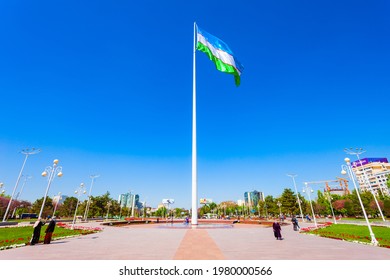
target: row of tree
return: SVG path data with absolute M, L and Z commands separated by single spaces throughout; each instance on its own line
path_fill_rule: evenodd
M 296 194 L 290 189 L 286 187 L 280 197 L 267 196 L 263 201 L 259 201 L 258 205 L 251 206 L 239 205 L 232 201 L 225 201 L 218 204 L 212 203 L 202 206 L 199 210 L 199 216 L 214 214 L 214 216 L 224 217 L 225 216 L 279 216 L 281 213 L 287 216 L 296 215 L 300 215 L 300 211 Z M 312 201 L 313 210 L 316 215 L 324 216 L 331 215 L 331 204 L 335 215 L 350 216 L 362 216 L 363 214 L 356 191 L 342 196 L 333 194 L 328 196 L 324 192 L 318 191 L 316 200 Z M 88 217 L 107 217 L 130 216 L 132 208 L 120 207 L 119 203 L 111 198 L 109 192 L 100 196 L 91 197 L 91 203 L 88 212 Z M 60 205 L 55 205 L 50 197 L 47 197 L 42 216 L 54 215 L 62 217 L 74 217 L 77 203 L 77 197 L 67 197 Z M 18 201 L 14 200 L 10 208 L 9 215 L 19 216 L 23 213 L 39 213 L 43 202 L 43 197 L 32 203 L 25 201 Z M 190 210 L 181 208 L 167 209 L 163 207 L 153 212 L 147 212 L 145 208 L 139 211 L 135 211 L 135 216 L 176 217 L 184 217 L 190 214 Z M 367 214 L 373 217 L 379 216 L 379 210 L 375 201 L 372 192 L 360 192 L 361 199 Z M 390 217 L 390 197 L 379 194 L 377 200 L 382 212 L 385 216 Z M 298 193 L 304 215 L 312 215 L 310 202 Z M 2 218 L 9 201 L 9 197 L 4 196 L 0 196 L 0 214 Z M 85 211 L 87 204 L 86 200 L 79 203 L 76 215 L 84 216 Z

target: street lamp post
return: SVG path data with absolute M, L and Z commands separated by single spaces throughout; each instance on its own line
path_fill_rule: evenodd
M 77 200 L 75 212 L 73 221 L 71 229 L 73 230 L 74 228 L 75 223 L 76 219 L 77 211 L 80 199 L 80 195 L 81 196 L 86 193 L 85 189 L 83 188 L 85 188 L 84 183 L 81 183 L 79 187 L 75 192 L 76 195 L 77 193 Z
M 375 194 L 372 188 L 371 184 L 360 159 L 359 155 L 365 152 L 366 151 L 361 148 L 357 148 L 354 150 L 351 148 L 347 149 L 346 147 L 344 150 L 347 154 L 356 155 L 362 169 L 364 179 L 368 187 L 374 198 L 376 204 L 381 216 L 382 220 L 385 221 L 385 219 L 380 206 L 377 199 Z
M 325 196 L 326 196 L 329 202 L 333 218 L 335 224 L 337 224 L 337 223 L 334 212 L 331 200 L 332 200 L 332 198 L 330 192 L 325 192 Z
M 280 214 L 279 218 L 282 219 L 282 215 L 281 210 L 282 203 L 279 201 L 277 203 L 277 207 L 278 205 L 280 212 Z
M 31 149 L 24 149 L 20 152 L 25 155 L 25 158 L 15 184 L 10 200 L 9 200 L 5 214 L 3 218 L 3 222 L 5 222 L 7 218 L 8 213 L 10 209 L 11 204 L 16 190 L 23 172 L 26 162 L 29 156 L 32 155 L 39 153 L 42 150 L 33 148 Z
M 300 212 L 302 220 L 302 222 L 304 222 L 303 211 L 302 212 L 301 202 L 299 198 L 299 197 L 296 185 L 295 178 L 298 175 L 294 174 L 287 174 L 287 176 L 291 177 L 293 180 L 295 190 L 297 198 L 297 201 L 299 205 Z
M 134 217 L 135 201 L 136 197 L 135 193 L 132 197 L 132 212 L 131 217 Z
M 54 210 L 53 211 L 53 216 L 55 216 L 55 213 L 59 203 L 62 198 L 61 193 L 60 191 L 57 196 L 57 199 Z
M 378 241 L 377 241 L 373 232 L 367 216 L 366 212 L 359 193 L 359 190 L 356 184 L 351 166 L 349 158 L 345 158 L 345 161 L 347 165 L 343 165 L 341 166 L 342 170 L 341 173 L 342 175 L 346 175 L 348 172 L 348 175 L 352 181 L 357 194 L 358 199 L 368 227 L 371 238 L 371 243 L 375 246 L 379 245 L 378 244 Z
M 317 223 L 314 211 L 312 204 L 310 193 L 313 193 L 314 192 L 312 188 L 309 186 L 307 182 L 303 183 L 305 184 L 305 189 L 303 189 L 303 192 L 306 192 L 308 195 L 309 200 L 312 212 L 313 218 L 314 219 L 315 227 L 317 227 Z
M 91 202 L 91 195 L 92 189 L 94 182 L 95 178 L 97 178 L 101 175 L 90 175 L 91 181 L 92 179 L 91 183 L 90 190 L 89 189 L 88 199 L 84 215 L 84 220 L 86 221 L 88 218 L 88 214 Z
M 111 202 L 108 202 L 107 205 L 108 210 L 107 211 L 106 220 L 108 220 L 110 207 L 111 206 Z
M 27 175 L 23 175 L 21 176 L 25 178 L 24 179 L 21 189 L 17 194 L 15 198 L 16 202 L 20 197 L 21 195 L 25 185 L 27 181 L 27 180 L 32 178 L 32 176 Z M 12 217 L 14 217 L 16 210 L 18 207 L 17 205 L 15 208 L 14 206 L 13 212 L 11 216 Z
M 27 175 L 23 175 L 21 176 L 25 178 L 24 179 L 21 189 L 16 196 L 15 200 L 19 199 L 22 193 L 24 188 L 27 181 L 27 180 L 32 178 L 32 176 Z
M 131 194 L 133 190 L 129 190 L 129 196 L 128 203 L 129 201 L 128 206 L 128 212 L 127 216 L 130 217 L 130 208 L 131 210 L 130 203 L 132 202 L 132 198 Z
M 49 174 L 48 182 L 42 205 L 38 216 L 40 219 L 45 205 L 46 198 L 52 182 L 54 180 L 55 174 L 59 177 L 62 177 L 63 175 L 62 171 L 62 167 L 58 165 L 59 160 L 57 159 L 56 158 L 53 162 L 53 166 L 50 166 L 46 167 L 45 171 L 40 174 L 44 177 L 45 177 Z

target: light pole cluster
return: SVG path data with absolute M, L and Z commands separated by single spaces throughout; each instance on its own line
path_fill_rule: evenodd
M 88 215 L 89 209 L 91 202 L 91 195 L 92 189 L 94 182 L 95 178 L 97 178 L 101 175 L 90 175 L 91 181 L 92 179 L 91 183 L 90 190 L 89 189 L 88 199 L 84 215 L 84 220 L 86 221 L 88 219 Z
M 317 227 L 317 223 L 314 211 L 312 204 L 310 193 L 313 193 L 314 192 L 312 188 L 309 186 L 307 182 L 304 182 L 305 186 L 303 190 L 304 194 L 306 192 L 308 196 L 311 208 L 314 221 L 315 225 L 315 227 Z
M 108 220 L 110 207 L 112 204 L 113 203 L 109 202 L 107 204 L 107 211 L 106 220 Z
M 300 201 L 296 185 L 295 178 L 298 175 L 294 174 L 287 174 L 287 176 L 291 177 L 293 180 L 295 191 L 297 198 L 297 200 L 299 207 L 302 220 L 303 223 L 304 221 L 303 214 L 301 205 L 301 201 Z
M 29 156 L 32 155 L 39 153 L 41 150 L 39 149 L 34 148 L 30 149 L 24 149 L 20 152 L 25 155 L 25 158 L 18 176 L 14 187 L 12 192 L 11 197 L 8 203 L 6 211 L 3 218 L 3 222 L 4 222 L 8 219 L 7 218 L 14 196 L 15 192 L 17 188 L 21 177 L 26 163 Z
M 53 211 L 53 216 L 55 216 L 55 213 L 59 203 L 62 199 L 61 193 L 60 191 L 57 195 L 56 197 L 55 195 L 56 201 L 55 207 Z
M 84 194 L 86 194 L 86 192 L 85 188 L 84 183 L 81 183 L 77 190 L 74 192 L 77 196 L 77 201 L 75 211 L 74 217 L 71 229 L 74 229 L 74 227 L 76 220 L 77 211 L 80 199 L 80 195 L 81 196 Z
M 63 175 L 61 166 L 58 166 L 59 161 L 60 160 L 56 159 L 53 161 L 53 165 L 51 166 L 46 167 L 45 171 L 40 174 L 44 177 L 47 177 L 45 176 L 49 175 L 48 180 L 48 182 L 45 193 L 41 208 L 38 217 L 41 218 L 42 214 L 45 204 L 48 192 L 50 188 L 52 181 L 54 180 L 55 176 L 60 177 L 64 176 Z
M 279 200 L 277 203 L 277 207 L 278 205 L 280 212 L 280 216 L 279 214 L 280 220 L 282 218 L 282 214 L 281 209 L 282 204 Z
M 358 199 L 364 215 L 369 231 L 371 238 L 371 243 L 376 246 L 378 245 L 378 241 L 377 241 L 373 232 L 366 213 L 365 209 L 360 196 L 358 187 L 357 187 L 349 158 L 345 158 L 346 165 L 342 165 L 341 167 L 342 169 L 341 174 L 346 175 L 347 173 L 349 177 L 352 181 L 357 194 Z
M 365 182 L 373 196 L 376 204 L 381 216 L 382 220 L 385 221 L 385 219 L 380 206 L 377 199 L 374 191 L 372 187 L 369 179 L 366 173 L 359 155 L 365 152 L 366 151 L 361 148 L 355 148 L 357 149 L 349 148 L 350 149 L 346 148 L 343 150 L 348 154 L 352 155 L 356 155 L 357 158 L 362 169 L 363 177 Z

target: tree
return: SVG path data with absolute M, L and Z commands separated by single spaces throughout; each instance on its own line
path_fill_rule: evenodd
M 46 199 L 44 207 L 42 213 L 41 217 L 46 217 L 53 214 L 53 210 L 52 200 L 51 198 L 47 196 Z M 35 213 L 39 215 L 43 202 L 44 198 L 43 197 L 41 198 L 36 200 L 32 205 L 31 209 L 32 213 Z
M 90 217 L 105 217 L 107 213 L 107 206 L 108 202 L 113 201 L 111 200 L 109 192 L 107 192 L 103 195 L 94 197 L 92 195 L 91 200 L 91 201 L 88 213 L 89 218 Z M 110 212 L 111 212 L 113 208 L 110 208 Z
M 60 217 L 72 217 L 74 214 L 76 207 L 77 202 L 77 198 L 75 197 L 67 197 L 62 204 L 57 209 Z
M 159 208 L 155 211 L 154 215 L 158 217 L 165 217 L 167 213 L 167 208 L 166 210 L 165 206 Z
M 276 200 L 278 201 L 282 204 L 281 207 L 281 212 L 285 214 L 290 215 L 297 213 L 299 213 L 299 206 L 297 202 L 296 196 L 293 191 L 289 188 L 285 188 L 281 196 Z

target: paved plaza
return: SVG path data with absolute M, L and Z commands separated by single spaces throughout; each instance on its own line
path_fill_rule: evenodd
M 131 225 L 119 227 L 103 226 L 96 222 L 82 225 L 89 226 L 99 226 L 104 228 L 99 233 L 52 241 L 50 245 L 41 244 L 0 251 L 0 260 L 154 260 L 390 260 L 390 249 L 326 238 L 295 232 L 290 225 L 282 226 L 282 233 L 284 240 L 274 240 L 272 229 L 257 225 L 237 224 L 227 228 L 167 228 L 162 224 L 155 224 Z M 302 227 L 308 226 L 302 223 Z

